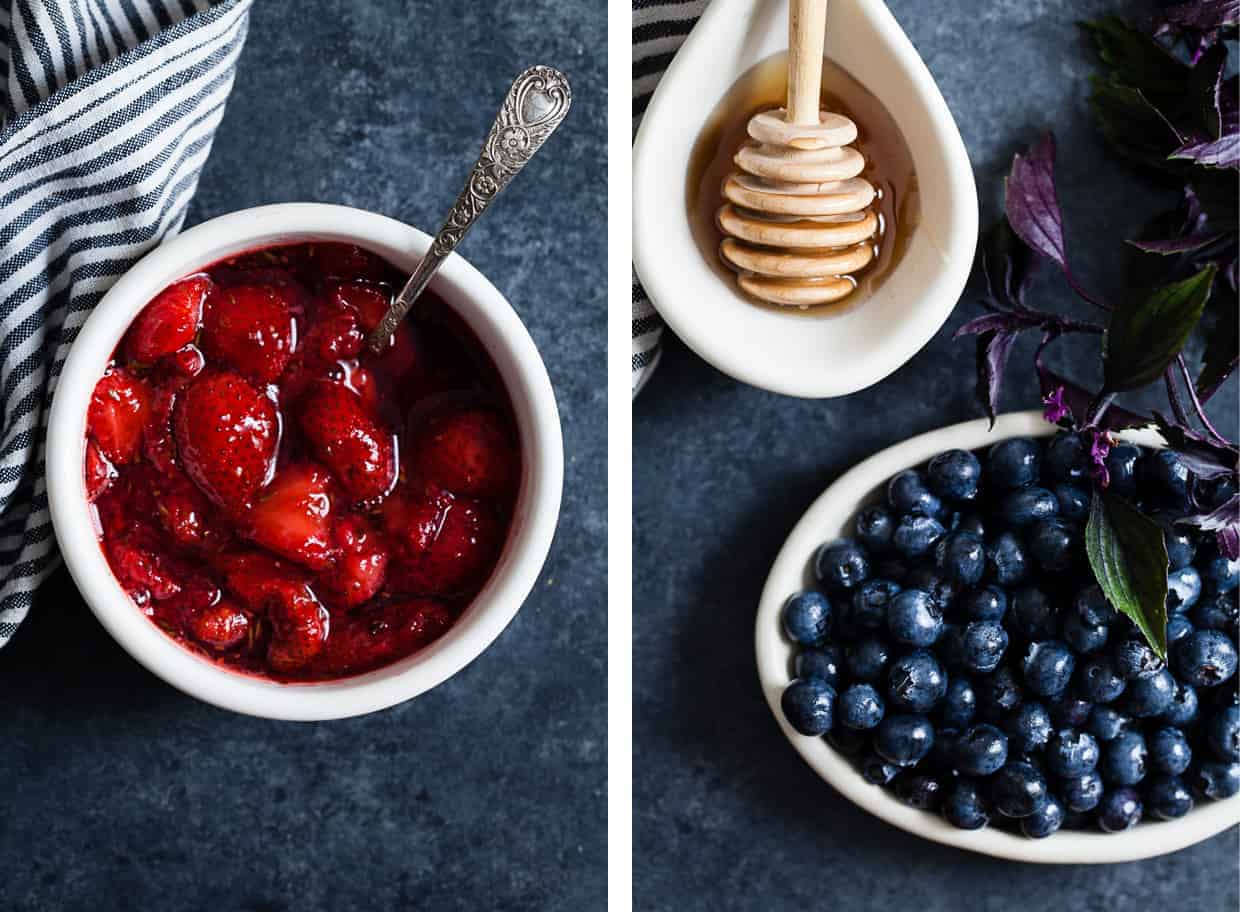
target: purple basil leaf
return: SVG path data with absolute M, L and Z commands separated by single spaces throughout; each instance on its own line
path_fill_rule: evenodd
M 1072 418 L 1072 427 L 1080 427 L 1085 421 L 1096 395 L 1048 367 L 1043 360 L 1043 352 L 1058 335 L 1057 331 L 1051 330 L 1044 333 L 1043 338 L 1035 354 L 1035 365 L 1044 402 L 1051 398 L 1066 407 Z M 1097 426 L 1102 430 L 1118 431 L 1129 428 L 1146 427 L 1150 422 L 1146 417 L 1116 405 L 1112 404 L 1103 415 Z
M 1236 472 L 1240 455 L 1240 451 L 1234 445 L 1226 446 L 1218 444 L 1194 430 L 1167 419 L 1162 413 L 1155 411 L 1154 416 L 1159 432 L 1170 447 L 1178 452 L 1186 467 L 1199 478 L 1208 479 Z
M 1209 233 L 1198 235 L 1190 235 L 1174 238 L 1158 240 L 1130 240 L 1126 242 L 1145 252 L 1167 255 L 1194 252 L 1218 241 L 1223 235 L 1219 233 Z
M 1240 16 L 1240 0 L 1196 0 L 1167 7 L 1161 11 L 1159 17 L 1163 23 L 1181 29 L 1200 31 L 1212 31 L 1223 27 L 1236 25 Z
M 1193 526 L 1207 532 L 1214 532 L 1221 552 L 1230 560 L 1240 559 L 1240 494 L 1233 496 L 1210 513 L 1183 517 L 1177 523 Z
M 969 321 L 960 327 L 953 335 L 953 339 L 959 339 L 966 335 L 979 334 L 990 332 L 1011 332 L 1015 333 L 1031 326 L 1037 325 L 1037 321 L 1016 314 L 1005 312 L 984 314 Z
M 1180 160 L 1190 160 L 1201 166 L 1236 169 L 1240 169 L 1240 134 L 1233 133 L 1223 135 L 1219 139 L 1210 141 L 1194 140 L 1176 149 L 1168 158 Z
M 991 427 L 993 427 L 996 417 L 1004 370 L 1011 353 L 1012 346 L 1019 333 L 1001 330 L 982 333 L 978 336 L 976 363 L 977 370 L 976 395 L 990 420 Z
M 1016 235 L 1037 253 L 1054 261 L 1064 270 L 1068 270 L 1061 212 L 1054 181 L 1055 145 L 1053 135 L 1048 132 L 1023 155 L 1017 154 L 1014 158 L 1006 186 L 1005 210 L 1009 224 Z
M 1006 219 L 1001 219 L 985 235 L 981 248 L 982 266 L 991 299 L 998 305 L 1017 310 L 1023 309 L 1025 293 L 1036 272 L 1039 258 L 1013 231 Z

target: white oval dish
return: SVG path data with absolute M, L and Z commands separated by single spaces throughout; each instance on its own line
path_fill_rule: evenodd
M 1037 411 L 1000 415 L 992 432 L 985 418 L 927 432 L 879 452 L 842 475 L 812 505 L 796 525 L 776 559 L 763 589 L 757 616 L 755 639 L 758 673 L 763 693 L 783 733 L 813 770 L 849 800 L 892 825 L 929 840 L 996 857 L 1035 863 L 1084 864 L 1132 861 L 1180 850 L 1214 835 L 1240 822 L 1240 795 L 1218 802 L 1202 801 L 1179 821 L 1146 821 L 1121 834 L 1064 830 L 1037 841 L 990 826 L 976 831 L 958 830 L 935 814 L 908 807 L 884 789 L 867 783 L 849 761 L 823 739 L 801 735 L 787 723 L 780 708 L 780 697 L 789 680 L 795 649 L 781 632 L 780 609 L 788 595 L 812 585 L 812 556 L 821 543 L 845 535 L 859 507 L 880 498 L 887 479 L 899 471 L 924 464 L 935 455 L 951 448 L 976 449 L 1014 436 L 1048 436 L 1056 431 Z M 1123 432 L 1124 439 L 1149 446 L 1163 446 L 1161 437 L 1154 431 Z
M 353 716 L 392 706 L 436 686 L 472 661 L 501 633 L 530 593 L 548 553 L 559 512 L 563 473 L 562 437 L 557 408 L 546 369 L 524 325 L 500 292 L 468 262 L 455 253 L 446 260 L 431 286 L 471 328 L 494 362 L 511 398 L 522 449 L 522 477 L 510 535 L 490 580 L 451 629 L 425 649 L 387 667 L 355 677 L 320 683 L 284 684 L 232 672 L 178 645 L 142 615 L 111 573 L 96 537 L 86 500 L 83 467 L 87 407 L 96 382 L 136 313 L 170 282 L 233 255 L 264 246 L 313 240 L 354 243 L 376 253 L 410 273 L 432 242 L 427 234 L 384 216 L 343 206 L 302 203 L 265 206 L 223 215 L 195 227 L 150 252 L 114 284 L 83 325 L 58 380 L 48 426 L 46 467 L 50 511 L 63 558 L 81 593 L 104 627 L 135 659 L 169 683 L 206 702 L 241 713 L 286 720 L 323 720 Z
M 684 193 L 693 147 L 713 108 L 743 73 L 765 58 L 787 49 L 788 3 L 771 0 L 713 0 L 677 54 L 649 103 L 633 148 L 633 242 L 635 271 L 666 324 L 696 353 L 722 371 L 749 384 L 783 394 L 815 398 L 843 396 L 876 383 L 904 364 L 938 331 L 954 308 L 971 271 L 978 230 L 978 198 L 966 149 L 951 114 L 928 69 L 882 0 L 831 0 L 825 52 L 885 104 L 912 149 L 921 195 L 921 221 L 904 256 L 869 300 L 843 313 L 815 316 L 756 306 L 703 257 L 692 233 Z

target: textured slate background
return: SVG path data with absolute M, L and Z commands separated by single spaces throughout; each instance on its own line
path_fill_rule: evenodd
M 975 416 L 971 343 L 952 344 L 949 333 L 978 311 L 969 292 L 947 325 L 917 357 L 880 385 L 840 401 L 797 401 L 741 386 L 669 339 L 662 364 L 634 406 L 634 722 L 636 907 L 640 909 L 899 909 L 1052 910 L 1097 908 L 1234 910 L 1240 902 L 1235 829 L 1197 847 L 1154 861 L 1101 868 L 1065 867 L 1051 870 L 988 859 L 924 842 L 868 816 L 819 780 L 783 739 L 757 688 L 751 624 L 763 581 L 785 536 L 814 498 L 843 471 L 873 452 L 914 434 Z M 1111 292 L 1122 287 L 1118 238 L 1131 235 L 1155 209 L 1139 180 L 1107 159 L 1086 107 L 1087 79 L 1093 63 L 1073 20 L 1116 10 L 1116 0 L 945 1 L 888 0 L 939 83 L 971 153 L 988 225 L 995 215 L 1011 155 L 1044 128 L 1054 128 L 1060 143 L 1060 193 L 1067 215 L 1070 255 L 1085 286 Z M 1047 270 L 1032 300 L 1068 307 L 1071 293 Z M 1038 404 L 1033 378 L 1008 388 L 1003 406 L 1013 410 Z M 1237 400 L 1234 384 L 1212 409 L 1220 424 L 1237 432 Z M 1031 342 L 1014 352 L 1012 365 L 1030 365 Z
M 411 703 L 361 719 L 314 725 L 267 722 L 218 711 L 184 696 L 140 668 L 98 626 L 63 571 L 45 586 L 26 625 L 0 657 L 0 905 L 4 910 L 281 910 L 464 909 L 601 909 L 605 888 L 605 508 L 604 289 L 596 266 L 605 256 L 605 43 L 604 7 L 553 3 L 266 0 L 256 4 L 235 88 L 189 222 L 261 203 L 303 200 L 339 202 L 378 211 L 433 231 L 454 199 L 510 80 L 526 65 L 549 62 L 571 75 L 576 103 L 565 126 L 465 242 L 461 251 L 495 282 L 525 320 L 545 357 L 560 404 L 567 452 L 563 515 L 550 559 L 526 607 L 491 648 L 457 677 Z

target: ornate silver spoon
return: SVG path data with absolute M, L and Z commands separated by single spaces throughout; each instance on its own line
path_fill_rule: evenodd
M 571 90 L 566 77 L 555 68 L 536 65 L 520 74 L 509 90 L 465 185 L 428 251 L 367 340 L 368 347 L 378 355 L 391 343 L 393 332 L 444 261 L 497 195 L 530 160 L 564 119 L 571 104 Z

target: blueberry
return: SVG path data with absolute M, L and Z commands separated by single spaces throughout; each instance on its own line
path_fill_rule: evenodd
M 1240 560 L 1230 560 L 1223 555 L 1215 554 L 1203 562 L 1201 572 L 1208 589 L 1213 593 L 1224 593 L 1234 591 L 1240 583 Z
M 1078 482 L 1087 479 L 1091 469 L 1090 442 L 1081 435 L 1073 432 L 1061 431 L 1054 436 L 1047 445 L 1043 461 L 1043 471 L 1059 481 Z
M 954 531 L 969 532 L 985 539 L 985 524 L 982 516 L 975 512 L 970 512 L 960 516 L 960 518 L 953 528 Z
M 1162 527 L 1169 561 L 1169 570 L 1174 571 L 1181 569 L 1193 563 L 1197 548 L 1195 537 L 1186 527 L 1175 525 L 1174 518 L 1164 513 L 1159 513 L 1151 517 Z
M 935 550 L 936 564 L 946 578 L 961 585 L 972 586 L 980 581 L 985 569 L 986 561 L 984 543 L 980 537 L 970 532 L 954 531 L 944 536 L 937 544 Z
M 1165 668 L 1148 677 L 1138 677 L 1129 683 L 1126 690 L 1124 705 L 1125 710 L 1136 718 L 1148 718 L 1164 714 L 1171 706 L 1176 692 L 1176 681 L 1170 672 Z
M 1130 498 L 1136 491 L 1137 484 L 1136 475 L 1138 464 L 1142 454 L 1141 447 L 1127 443 L 1119 443 L 1109 451 L 1105 462 L 1109 479 L 1109 489 L 1113 494 Z
M 994 585 L 987 585 L 980 588 L 971 590 L 959 599 L 958 606 L 962 615 L 970 620 L 987 621 L 1001 621 L 1007 609 L 1007 595 L 1002 589 Z
M 1083 623 L 1088 626 L 1108 626 L 1115 622 L 1119 616 L 1098 585 L 1092 584 L 1078 591 L 1074 599 L 1073 605 L 1075 612 Z
M 1213 479 L 1198 479 L 1198 487 L 1199 497 L 1203 505 L 1208 509 L 1213 510 L 1222 505 L 1237 494 L 1237 482 L 1234 476 L 1223 475 Z
M 1097 772 L 1092 770 L 1081 775 L 1063 779 L 1059 784 L 1059 791 L 1067 808 L 1071 811 L 1078 812 L 1087 812 L 1093 810 L 1098 804 L 1104 792 L 1104 786 L 1103 781 Z
M 1029 438 L 1011 438 L 993 445 L 987 454 L 986 475 L 988 481 L 997 487 L 1003 489 L 1019 488 L 1032 484 L 1038 479 L 1040 464 L 1040 451 L 1037 442 Z
M 1240 792 L 1240 763 L 1233 762 L 1207 761 L 1200 766 L 1193 777 L 1193 787 L 1205 797 L 1218 800 L 1230 797 Z
M 1195 628 L 1190 620 L 1182 615 L 1173 615 L 1168 618 L 1166 631 L 1168 650 L 1172 649 L 1176 643 L 1193 632 Z
M 865 550 L 853 540 L 842 539 L 825 544 L 819 549 L 815 562 L 815 571 L 817 579 L 828 588 L 836 590 L 851 590 L 862 584 L 869 577 L 869 560 Z
M 1240 627 L 1240 603 L 1233 593 L 1214 593 L 1200 600 L 1190 611 L 1190 618 L 1195 627 L 1229 633 L 1234 638 Z
M 891 636 L 898 642 L 912 646 L 929 646 L 937 640 L 943 631 L 943 612 L 926 591 L 918 589 L 904 589 L 894 597 L 888 609 L 887 624 Z
M 839 722 L 846 727 L 856 730 L 868 730 L 877 726 L 884 714 L 884 704 L 882 698 L 874 687 L 868 684 L 859 683 L 850 685 L 839 694 L 836 705 L 836 712 Z
M 1092 711 L 1087 723 L 1088 730 L 1100 742 L 1109 742 L 1131 729 L 1134 721 L 1128 716 L 1111 707 L 1103 706 L 1096 706 Z
M 1090 491 L 1086 488 L 1079 485 L 1063 482 L 1057 482 L 1052 489 L 1058 504 L 1058 514 L 1065 519 L 1073 521 L 1082 522 L 1086 520 L 1090 511 L 1091 499 Z
M 1043 570 L 1053 573 L 1068 569 L 1076 561 L 1079 551 L 1078 527 L 1059 517 L 1036 521 L 1029 535 L 1029 550 Z
M 978 493 L 982 470 L 980 462 L 974 454 L 966 450 L 954 449 L 940 454 L 932 459 L 927 467 L 927 482 L 932 491 L 941 497 L 957 501 L 969 501 L 974 499 Z
M 1202 579 L 1197 569 L 1191 565 L 1171 572 L 1168 576 L 1167 610 L 1171 612 L 1184 612 L 1189 610 L 1197 603 L 1202 591 Z
M 1025 683 L 1032 692 L 1041 696 L 1049 697 L 1064 692 L 1071 679 L 1075 666 L 1075 657 L 1067 645 L 1058 641 L 1048 640 L 1032 642 L 1026 650 L 1022 664 Z
M 918 557 L 930 551 L 946 531 L 942 524 L 932 517 L 914 514 L 902 516 L 893 534 L 893 543 L 896 550 L 907 558 Z
M 946 726 L 935 727 L 935 734 L 934 743 L 926 759 L 922 761 L 926 769 L 930 769 L 946 777 L 958 774 L 955 764 L 955 754 L 956 744 L 960 733 L 958 729 Z
M 1060 632 L 1062 637 L 1075 652 L 1080 655 L 1088 655 L 1099 651 L 1106 645 L 1109 635 L 1109 628 L 1104 625 L 1088 626 L 1075 611 L 1064 612 Z
M 845 666 L 850 678 L 856 681 L 874 683 L 882 679 L 890 659 L 890 650 L 884 641 L 874 637 L 867 637 L 845 648 Z
M 1147 678 L 1153 676 L 1164 668 L 1164 663 L 1145 642 L 1128 638 L 1117 643 L 1112 652 L 1113 663 L 1116 673 L 1122 678 L 1128 681 L 1140 678 Z
M 1014 761 L 1008 763 L 995 773 L 991 785 L 991 798 L 996 809 L 1006 817 L 1018 819 L 1032 815 L 1047 801 L 1048 793 L 1047 783 L 1042 774 L 1031 764 L 1021 761 Z
M 896 660 L 889 669 L 887 696 L 893 708 L 914 713 L 926 713 L 942 700 L 947 691 L 947 678 L 940 663 L 933 653 L 923 649 L 918 649 Z
M 890 763 L 903 767 L 913 766 L 928 754 L 934 742 L 934 728 L 925 716 L 914 714 L 896 714 L 886 716 L 877 728 L 874 740 L 874 747 L 879 756 Z
M 1140 821 L 1143 813 L 1142 801 L 1137 791 L 1131 788 L 1119 788 L 1105 792 L 1097 811 L 1097 820 L 1101 829 L 1109 833 L 1120 832 L 1128 829 Z
M 888 502 L 893 511 L 899 515 L 914 514 L 938 518 L 944 515 L 942 503 L 930 490 L 923 475 L 915 470 L 906 470 L 897 474 L 890 479 L 887 490 Z
M 882 579 L 870 579 L 853 591 L 847 619 L 849 628 L 855 636 L 865 632 L 880 631 L 886 627 L 887 615 L 890 603 L 900 591 L 900 585 L 894 581 Z
M 986 549 L 987 571 L 992 580 L 1002 586 L 1012 586 L 1025 581 L 1029 560 L 1024 545 L 1016 535 L 1006 531 L 988 544 Z
M 1196 691 L 1192 686 L 1177 680 L 1171 702 L 1163 714 L 1163 718 L 1171 725 L 1184 726 L 1193 723 L 1197 718 L 1199 711 L 1199 698 Z
M 1192 758 L 1192 751 L 1184 734 L 1179 728 L 1167 726 L 1157 730 L 1148 738 L 1148 763 L 1152 770 L 1170 775 L 1179 775 L 1187 769 Z
M 1097 766 L 1100 754 L 1099 745 L 1092 735 L 1072 729 L 1061 729 L 1052 735 L 1046 747 L 1045 758 L 1048 770 L 1056 776 L 1063 778 L 1078 777 L 1093 770 Z
M 1102 746 L 1099 770 L 1105 781 L 1111 784 L 1125 786 L 1134 785 L 1142 780 L 1146 773 L 1148 752 L 1146 742 L 1142 735 L 1134 731 L 1128 731 Z
M 1049 639 L 1056 635 L 1058 625 L 1056 613 L 1049 599 L 1042 590 L 1030 586 L 1014 590 L 1009 596 L 1009 624 L 1018 634 L 1029 639 Z
M 876 785 L 888 785 L 896 779 L 902 771 L 902 766 L 887 761 L 876 754 L 870 754 L 863 761 L 861 767 L 862 776 L 868 783 Z
M 1235 762 L 1240 762 L 1240 706 L 1233 705 L 1222 708 L 1208 719 L 1205 728 L 1207 742 L 1220 760 Z
M 843 666 L 843 651 L 836 645 L 802 649 L 797 655 L 795 661 L 795 677 L 803 679 L 814 679 L 823 681 L 833 688 L 838 688 L 841 682 L 841 674 Z
M 1048 519 L 1057 515 L 1058 503 L 1053 493 L 1042 487 L 1029 487 L 1012 492 L 1006 495 L 1000 503 L 999 510 L 1002 520 L 1013 528 L 1029 527 L 1039 520 Z
M 1189 505 L 1189 470 L 1179 454 L 1171 449 L 1156 449 L 1146 453 L 1138 464 L 1138 482 L 1148 501 L 1177 512 L 1185 512 Z
M 869 744 L 869 733 L 857 731 L 841 726 L 836 726 L 826 734 L 825 738 L 829 744 L 839 752 L 851 757 L 859 755 Z
M 1010 666 L 1002 665 L 993 673 L 975 681 L 975 690 L 977 694 L 979 709 L 986 718 L 998 719 L 1021 703 L 1023 698 L 1022 690 Z
M 1033 813 L 1020 820 L 1020 829 L 1026 837 L 1039 839 L 1048 837 L 1060 829 L 1064 822 L 1066 812 L 1062 803 L 1052 794 L 1048 794 L 1046 801 Z
M 1209 629 L 1199 629 L 1177 643 L 1171 657 L 1178 678 L 1197 687 L 1213 687 L 1231 678 L 1237 671 L 1237 649 L 1221 631 Z
M 998 621 L 975 621 L 969 623 L 959 631 L 957 639 L 959 652 L 958 659 L 965 669 L 974 674 L 988 674 L 998 667 L 1009 644 L 1008 633 Z
M 1095 656 L 1085 660 L 1077 667 L 1075 683 L 1076 691 L 1084 698 L 1095 704 L 1109 703 L 1118 698 L 1124 691 L 1126 683 L 1115 671 L 1109 657 Z
M 785 633 L 795 642 L 809 646 L 814 646 L 823 643 L 830 632 L 831 607 L 827 599 L 822 593 L 814 591 L 804 591 L 792 595 L 784 604 L 782 611 L 782 620 Z
M 971 722 L 976 712 L 977 697 L 972 685 L 966 678 L 955 677 L 950 680 L 943 702 L 941 712 L 941 724 L 950 728 L 963 728 Z
M 1088 720 L 1094 707 L 1093 703 L 1081 697 L 1070 692 L 1065 692 L 1057 696 L 1048 698 L 1045 704 L 1051 717 L 1052 723 L 1055 728 L 1082 728 Z
M 989 803 L 978 784 L 968 779 L 959 779 L 949 788 L 942 804 L 942 813 L 948 823 L 960 829 L 975 830 L 984 827 L 989 821 Z
M 940 806 L 945 788 L 942 780 L 933 776 L 922 774 L 901 776 L 896 782 L 894 790 L 897 798 L 906 804 L 920 810 L 935 811 Z
M 1157 817 L 1164 820 L 1178 819 L 1190 811 L 1194 805 L 1193 797 L 1185 783 L 1176 775 L 1166 775 L 1153 778 L 1146 789 L 1146 801 L 1152 814 Z
M 1016 753 L 1024 754 L 1040 750 L 1049 742 L 1053 729 L 1051 719 L 1045 707 L 1036 702 L 1027 702 L 1022 704 L 1004 720 L 1003 726 L 1008 738 L 1011 749 Z
M 961 587 L 958 583 L 952 581 L 941 575 L 933 565 L 927 563 L 914 568 L 907 576 L 905 582 L 905 588 L 922 590 L 928 594 L 933 602 L 941 609 L 945 610 L 953 602 Z
M 860 544 L 873 554 L 882 554 L 890 549 L 896 521 L 884 505 L 875 504 L 864 508 L 858 513 L 855 523 L 855 535 Z
M 784 715 L 793 728 L 803 735 L 812 736 L 822 735 L 832 728 L 836 695 L 834 689 L 823 681 L 812 679 L 795 679 L 784 689 L 781 699 L 781 705 Z
M 957 767 L 961 773 L 970 776 L 987 776 L 996 772 L 1007 762 L 1008 750 L 1008 741 L 1003 732 L 993 725 L 983 723 L 966 728 L 957 741 L 955 747 L 955 758 Z

